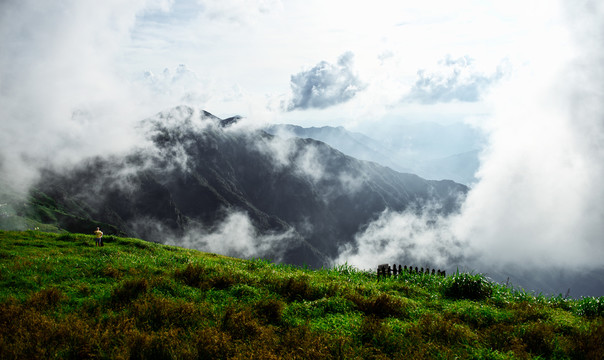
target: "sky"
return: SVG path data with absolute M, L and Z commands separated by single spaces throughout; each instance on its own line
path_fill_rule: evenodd
M 515 76 L 530 76 L 531 69 L 561 66 L 574 51 L 564 4 L 548 1 L 439 1 L 426 1 L 419 4 L 398 1 L 230 0 L 219 1 L 193 0 L 82 1 L 68 0 L 42 4 L 34 0 L 10 1 L 1 4 L 2 68 L 2 100 L 12 115 L 11 104 L 32 103 L 40 111 L 65 118 L 78 111 L 86 119 L 100 117 L 97 124 L 81 130 L 104 132 L 116 126 L 109 117 L 145 117 L 178 104 L 200 107 L 220 117 L 240 115 L 257 122 L 284 122 L 310 126 L 334 125 L 367 133 L 378 127 L 396 128 L 396 122 L 476 122 L 480 127 L 493 112 L 492 90 Z M 72 129 L 74 124 L 59 124 L 57 131 Z M 20 117 L 39 116 L 19 113 Z
M 34 177 L 39 164 L 75 162 L 84 156 L 123 151 L 143 141 L 133 124 L 162 110 L 186 103 L 224 118 L 239 114 L 251 123 L 290 123 L 305 126 L 338 126 L 376 136 L 401 137 L 399 126 L 410 122 L 465 123 L 483 131 L 487 139 L 477 177 L 459 216 L 445 221 L 439 231 L 417 230 L 427 250 L 444 242 L 452 247 L 466 243 L 482 263 L 520 263 L 542 268 L 553 264 L 580 269 L 604 268 L 604 190 L 600 184 L 604 174 L 604 48 L 604 7 L 596 1 L 527 1 L 430 0 L 419 2 L 394 1 L 242 0 L 69 0 L 45 2 L 34 0 L 3 0 L 0 7 L 0 175 L 15 188 L 25 190 Z M 419 226 L 408 214 L 385 213 L 357 237 L 358 249 L 347 250 L 345 259 L 366 265 L 372 242 L 385 234 L 398 245 L 409 239 L 398 239 L 392 230 Z

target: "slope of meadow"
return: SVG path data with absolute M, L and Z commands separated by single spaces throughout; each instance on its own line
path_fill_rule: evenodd
M 406 273 L 396 278 L 377 279 L 376 275 L 345 266 L 322 270 L 315 270 L 272 264 L 263 260 L 243 260 L 132 239 L 107 236 L 105 247 L 95 247 L 91 235 L 0 231 L 0 357 L 4 359 L 40 358 L 262 359 L 340 359 L 443 358 L 509 359 L 513 358 L 604 359 L 604 299 L 587 298 L 573 300 L 557 297 L 536 296 L 489 282 L 480 274 L 457 274 L 446 277 Z

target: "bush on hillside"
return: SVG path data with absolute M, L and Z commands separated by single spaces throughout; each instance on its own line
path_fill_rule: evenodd
M 112 301 L 117 304 L 122 304 L 127 303 L 137 298 L 142 294 L 146 293 L 149 289 L 149 285 L 146 279 L 133 279 L 124 281 L 117 287 L 112 290 L 111 297 Z
M 481 300 L 490 298 L 493 292 L 493 285 L 482 275 L 475 275 L 464 273 L 458 273 L 455 275 L 447 278 L 443 288 L 443 295 L 448 298 L 455 299 Z

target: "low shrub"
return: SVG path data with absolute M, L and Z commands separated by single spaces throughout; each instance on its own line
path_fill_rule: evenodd
M 556 345 L 556 335 L 552 326 L 546 323 L 536 322 L 527 327 L 521 337 L 523 342 L 526 346 L 526 350 L 532 354 L 541 356 L 544 358 L 551 358 L 554 353 Z
M 261 326 L 257 319 L 253 316 L 251 311 L 248 309 L 236 310 L 233 306 L 229 305 L 225 310 L 221 323 L 221 330 L 227 332 L 235 339 L 243 339 L 252 338 L 258 335 L 261 331 Z
M 446 298 L 455 299 L 482 300 L 490 298 L 493 292 L 493 285 L 482 274 L 475 275 L 464 273 L 458 273 L 455 276 L 447 277 L 443 287 L 443 294 Z
M 76 241 L 82 239 L 83 239 L 87 236 L 81 234 L 69 233 L 65 233 L 60 235 L 57 237 L 57 240 L 68 241 Z
M 166 331 L 158 333 L 134 332 L 128 339 L 129 353 L 129 359 L 154 359 L 161 360 L 165 359 L 170 360 L 178 357 L 173 355 L 173 351 L 177 351 L 182 348 L 174 331 Z
M 385 293 L 376 296 L 366 297 L 354 293 L 349 295 L 346 297 L 356 305 L 357 309 L 370 316 L 376 316 L 380 318 L 391 317 L 397 317 L 405 316 L 409 313 L 406 304 L 401 300 Z
M 31 295 L 28 300 L 28 304 L 34 308 L 39 309 L 46 309 L 54 307 L 62 300 L 66 298 L 62 291 L 54 287 L 50 287 L 52 288 L 43 289 Z
M 175 277 L 183 281 L 186 285 L 194 287 L 199 287 L 204 277 L 206 271 L 205 268 L 199 265 L 188 264 L 183 270 L 177 269 L 175 272 Z
M 280 300 L 272 298 L 267 298 L 261 300 L 253 305 L 254 313 L 258 318 L 269 324 L 279 325 L 282 321 L 283 311 L 285 307 L 285 303 Z
M 338 358 L 333 354 L 342 350 L 331 345 L 338 342 L 336 339 L 329 339 L 320 333 L 314 333 L 306 324 L 288 329 L 283 335 L 280 340 L 279 347 L 282 358 L 287 359 L 331 359 Z M 340 358 L 350 358 L 345 355 Z
M 232 339 L 229 334 L 214 327 L 198 330 L 194 337 L 194 342 L 197 352 L 197 359 L 224 359 L 231 358 L 235 352 Z
M 597 298 L 593 297 L 583 297 L 576 303 L 575 307 L 575 311 L 578 315 L 590 317 L 604 316 L 604 297 Z
M 290 301 L 315 300 L 321 297 L 319 293 L 310 283 L 309 279 L 306 277 L 290 277 L 285 279 L 281 279 L 275 290 Z
M 111 299 L 113 303 L 118 304 L 123 304 L 131 301 L 135 299 L 148 291 L 149 287 L 147 280 L 143 278 L 144 279 L 138 279 L 126 280 L 112 290 L 111 295 Z
M 466 326 L 455 321 L 432 314 L 426 313 L 420 317 L 418 323 L 411 328 L 410 332 L 419 338 L 423 338 L 427 342 L 436 342 L 444 345 L 451 346 L 469 344 L 473 342 L 476 338 L 475 334 Z
M 521 340 L 514 336 L 515 328 L 512 324 L 498 323 L 481 330 L 481 333 L 483 340 L 489 347 L 489 348 L 503 352 L 511 351 L 517 354 L 523 353 L 526 346 L 522 344 Z
M 536 322 L 534 321 L 547 320 L 551 315 L 544 309 L 542 305 L 537 304 L 527 301 L 521 301 L 523 302 L 512 303 L 507 307 L 512 310 L 513 316 L 513 321 L 517 323 Z
M 139 299 L 134 302 L 131 310 L 139 328 L 157 331 L 163 328 L 184 328 L 197 326 L 204 320 L 201 311 L 192 303 L 172 300 L 165 298 L 150 295 Z
M 116 269 L 110 265 L 107 265 L 104 269 L 103 267 L 102 273 L 104 276 L 116 279 L 119 279 L 121 276 L 120 270 Z
M 222 271 L 217 271 L 213 269 L 208 269 L 199 265 L 188 264 L 183 270 L 175 270 L 175 277 L 181 280 L 186 284 L 190 286 L 199 288 L 203 290 L 216 289 L 222 290 L 227 289 L 241 281 L 237 275 Z
M 362 343 L 369 345 L 378 347 L 383 348 L 387 341 L 392 335 L 392 331 L 384 324 L 384 320 L 375 316 L 365 316 L 361 325 L 359 329 L 359 336 Z

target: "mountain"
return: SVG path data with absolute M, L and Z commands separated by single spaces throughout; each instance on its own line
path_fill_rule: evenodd
M 482 135 L 476 130 L 464 124 L 453 124 L 446 126 L 434 123 L 418 123 L 396 125 L 396 134 L 381 134 L 379 138 L 386 139 L 380 142 L 369 136 L 356 132 L 349 131 L 342 127 L 311 127 L 307 128 L 289 124 L 276 124 L 267 126 L 264 130 L 277 136 L 310 138 L 321 141 L 346 154 L 362 160 L 373 161 L 398 171 L 412 173 L 428 179 L 449 179 L 467 185 L 476 181 L 474 175 L 479 167 L 479 150 L 484 140 Z
M 376 140 L 361 133 L 348 131 L 343 126 L 334 127 L 328 126 L 307 128 L 290 124 L 274 124 L 266 126 L 263 130 L 274 135 L 288 138 L 292 137 L 309 138 L 321 141 L 342 152 L 357 159 L 371 161 L 390 167 L 398 171 L 407 172 L 412 172 L 407 169 L 401 168 L 401 166 L 392 160 L 392 150 L 388 148 L 383 144 Z
M 79 231 L 96 223 L 110 225 L 115 233 L 139 237 L 152 241 L 208 249 L 222 249 L 230 255 L 270 257 L 288 263 L 322 267 L 338 255 L 340 247 L 353 241 L 356 233 L 387 208 L 395 211 L 418 210 L 427 202 L 441 204 L 441 212 L 446 214 L 456 210 L 459 198 L 467 192 L 467 188 L 452 181 L 429 181 L 412 174 L 400 173 L 373 162 L 364 161 L 348 156 L 317 140 L 297 138 L 286 139 L 261 131 L 249 131 L 236 126 L 240 118 L 220 119 L 207 112 L 182 106 L 158 114 L 141 122 L 140 127 L 149 138 L 149 145 L 123 155 L 101 156 L 88 159 L 70 168 L 45 169 L 33 196 L 38 205 L 59 222 L 59 226 L 71 231 Z

